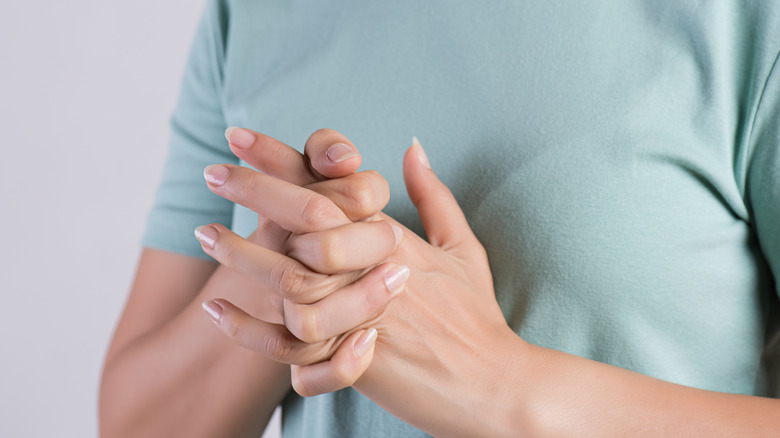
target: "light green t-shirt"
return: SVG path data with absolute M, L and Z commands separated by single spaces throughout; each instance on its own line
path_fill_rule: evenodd
M 609 363 L 674 382 L 719 391 L 752 394 L 765 392 L 761 358 L 768 323 L 778 307 L 775 280 L 780 270 L 780 67 L 775 67 L 780 45 L 780 3 L 775 1 L 531 1 L 447 2 L 215 1 L 209 3 L 196 38 L 173 119 L 170 156 L 143 244 L 204 258 L 191 230 L 198 225 L 220 221 L 245 234 L 253 230 L 256 218 L 207 191 L 201 171 L 208 164 L 234 161 L 222 133 L 227 126 L 247 126 L 300 148 L 315 129 L 326 127 L 345 133 L 363 153 L 364 169 L 378 169 L 389 181 L 392 196 L 386 212 L 420 233 L 422 227 L 402 185 L 401 158 L 413 135 L 420 137 L 436 173 L 453 191 L 489 255 L 498 300 L 510 326 L 527 341 Z M 421 436 L 352 389 L 307 399 L 291 394 L 284 403 L 284 436 Z

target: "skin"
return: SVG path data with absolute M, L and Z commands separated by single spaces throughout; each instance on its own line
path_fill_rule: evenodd
M 404 238 L 386 262 L 410 267 L 411 274 L 401 294 L 373 318 L 352 329 L 361 330 L 370 327 L 378 331 L 375 354 L 365 371 L 346 360 L 334 364 L 326 353 L 316 361 L 293 362 L 299 370 L 295 390 L 304 395 L 316 395 L 353 380 L 355 388 L 396 416 L 434 436 L 684 436 L 775 436 L 780 419 L 780 400 L 707 391 L 669 383 L 609 365 L 529 344 L 517 336 L 506 324 L 496 302 L 485 251 L 474 236 L 449 190 L 435 177 L 420 146 L 412 146 L 404 158 L 405 179 L 410 198 L 418 209 L 430 242 L 426 242 L 403 227 Z M 274 336 L 267 323 L 250 315 L 227 300 L 220 300 L 221 311 L 214 318 L 215 324 L 240 344 L 266 355 L 268 342 L 256 342 Z M 249 243 L 221 227 L 207 251 L 220 261 L 251 276 L 263 262 Z M 326 325 L 344 315 L 335 308 L 325 308 L 309 319 Z M 297 249 L 299 258 L 316 247 L 316 237 Z M 246 187 L 251 182 L 237 178 L 224 184 Z M 240 203 L 248 202 L 237 190 L 230 199 Z M 291 342 L 287 347 L 290 352 L 306 346 Z M 393 223 L 391 218 L 379 215 L 379 219 Z M 328 290 L 329 298 L 339 292 Z M 378 275 L 369 281 L 381 282 Z M 290 215 L 301 215 L 292 208 Z M 265 208 L 283 207 L 266 204 Z
M 107 355 L 101 383 L 99 409 L 101 437 L 260 436 L 274 410 L 291 388 L 290 367 L 280 362 L 286 360 L 282 352 L 270 358 L 239 346 L 214 329 L 201 308 L 201 302 L 222 296 L 239 305 L 253 316 L 267 320 L 277 329 L 276 337 L 284 333 L 296 340 L 282 325 L 285 297 L 240 273 L 212 262 L 147 248 L 142 252 L 133 286 Z M 368 220 L 384 207 L 389 197 L 385 180 L 371 172 L 354 173 L 362 161 L 354 146 L 337 133 L 324 129 L 313 134 L 307 142 L 304 155 L 269 137 L 257 133 L 248 148 L 263 156 L 255 164 L 268 175 L 306 187 L 325 209 L 336 210 L 344 222 Z M 311 342 L 294 352 L 306 350 L 310 361 L 327 356 L 340 370 L 354 367 L 353 374 L 359 375 L 367 368 L 373 354 L 375 336 L 373 330 L 353 330 L 347 334 L 344 326 L 336 326 L 321 342 Z M 296 235 L 261 217 L 249 242 L 274 251 L 297 251 Z M 379 263 L 395 249 L 395 234 L 389 224 L 377 221 L 355 225 L 364 228 L 368 225 L 388 242 L 386 246 L 374 245 L 357 255 L 379 266 L 373 275 L 381 275 L 391 266 Z M 337 290 L 359 278 L 371 279 L 371 269 L 349 272 L 350 259 L 345 259 L 345 265 L 331 264 L 326 267 L 341 273 L 337 275 L 323 275 Z M 374 300 L 363 306 L 363 315 L 372 315 L 381 311 L 394 296 L 380 283 Z M 333 226 L 325 215 L 307 222 L 312 231 Z M 334 160 L 330 158 L 332 145 L 344 143 L 351 152 Z M 307 303 L 290 302 L 291 308 L 306 309 Z M 350 329 L 363 321 L 359 319 L 346 320 Z M 305 357 L 298 353 L 294 360 L 306 362 Z

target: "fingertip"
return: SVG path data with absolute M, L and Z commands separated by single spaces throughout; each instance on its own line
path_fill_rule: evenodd
M 234 339 L 237 329 L 237 321 L 244 312 L 225 299 L 221 298 L 203 300 L 201 304 L 202 309 L 207 313 L 211 321 L 227 335 Z
M 416 136 L 412 140 L 412 145 L 411 149 L 413 149 L 415 156 L 419 163 L 419 164 L 428 169 L 431 169 L 431 166 L 428 157 Z
M 202 308 L 206 311 L 210 318 L 213 323 L 219 325 L 224 309 L 222 305 L 216 300 L 206 300 L 201 303 Z
M 392 267 L 384 274 L 383 279 L 388 292 L 394 297 L 398 295 L 403 289 L 403 287 L 410 276 L 410 270 L 408 266 L 402 265 L 391 265 Z
M 310 157 L 312 169 L 321 175 L 327 178 L 339 178 L 353 173 L 358 170 L 362 162 L 362 157 L 354 146 L 345 141 L 332 144 L 322 153 L 315 150 L 306 151 L 315 155 Z
M 335 164 L 340 163 L 352 158 L 358 157 L 360 156 L 357 151 L 354 147 L 345 143 L 339 142 L 332 145 L 327 149 L 326 153 L 326 157 L 331 163 Z
M 213 249 L 219 234 L 218 230 L 214 227 L 210 225 L 204 225 L 197 227 L 194 231 L 195 236 L 204 248 L 209 249 Z
M 247 149 L 251 147 L 257 139 L 254 133 L 247 129 L 235 127 L 228 127 L 225 132 L 225 137 L 230 145 L 234 146 L 240 149 Z
M 392 224 L 391 223 L 391 227 L 394 235 L 395 243 L 395 249 L 397 249 L 399 245 L 403 238 L 403 231 L 399 226 Z
M 224 185 L 231 172 L 230 168 L 228 166 L 221 164 L 213 164 L 215 165 L 210 165 L 204 168 L 203 174 L 204 178 L 209 184 L 210 187 L 219 187 Z
M 375 345 L 378 336 L 378 332 L 375 328 L 371 328 L 363 331 L 355 340 L 353 346 L 353 351 L 356 358 L 360 358 L 366 355 Z
M 339 132 L 329 129 L 321 129 L 316 131 L 307 139 L 304 149 L 304 153 L 314 173 L 326 178 L 336 178 L 348 175 L 355 172 L 361 165 L 362 159 L 358 150 L 352 142 Z

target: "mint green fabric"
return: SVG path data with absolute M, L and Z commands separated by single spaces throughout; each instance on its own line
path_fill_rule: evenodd
M 364 154 L 364 169 L 378 169 L 390 182 L 391 200 L 386 212 L 422 233 L 415 210 L 406 198 L 400 160 L 413 135 L 419 137 L 437 174 L 453 191 L 490 257 L 498 300 L 511 327 L 529 342 L 606 362 L 674 382 L 719 391 L 753 394 L 766 391 L 760 359 L 770 311 L 777 308 L 776 281 L 780 268 L 780 75 L 775 65 L 780 47 L 780 3 L 773 1 L 614 1 L 409 2 L 210 1 L 195 41 L 174 118 L 170 157 L 143 244 L 202 258 L 192 227 L 218 220 L 245 234 L 255 227 L 255 217 L 207 192 L 201 173 L 206 164 L 232 161 L 221 131 L 231 125 L 250 127 L 301 148 L 310 133 L 325 126 L 346 134 Z M 352 389 L 308 399 L 291 394 L 284 403 L 284 435 L 294 437 L 421 436 Z

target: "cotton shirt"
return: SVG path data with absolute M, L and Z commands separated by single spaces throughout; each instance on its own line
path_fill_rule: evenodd
M 525 341 L 623 367 L 665 380 L 717 391 L 760 395 L 767 390 L 761 358 L 768 325 L 777 309 L 776 279 L 780 269 L 780 67 L 775 67 L 780 45 L 780 3 L 773 1 L 494 1 L 486 2 L 232 1 L 209 1 L 194 43 L 173 118 L 170 154 L 143 245 L 206 258 L 191 232 L 195 226 L 219 221 L 246 235 L 256 227 L 255 215 L 208 192 L 201 171 L 208 164 L 235 161 L 222 134 L 227 126 L 249 127 L 301 149 L 307 137 L 318 128 L 329 127 L 346 135 L 363 154 L 363 169 L 377 169 L 389 182 L 392 197 L 385 212 L 422 235 L 419 218 L 405 193 L 400 163 L 413 135 L 419 137 L 439 178 L 451 188 L 489 256 L 497 298 L 508 323 Z M 304 399 L 292 393 L 284 402 L 284 435 L 294 437 L 424 436 L 350 388 L 335 393 Z

